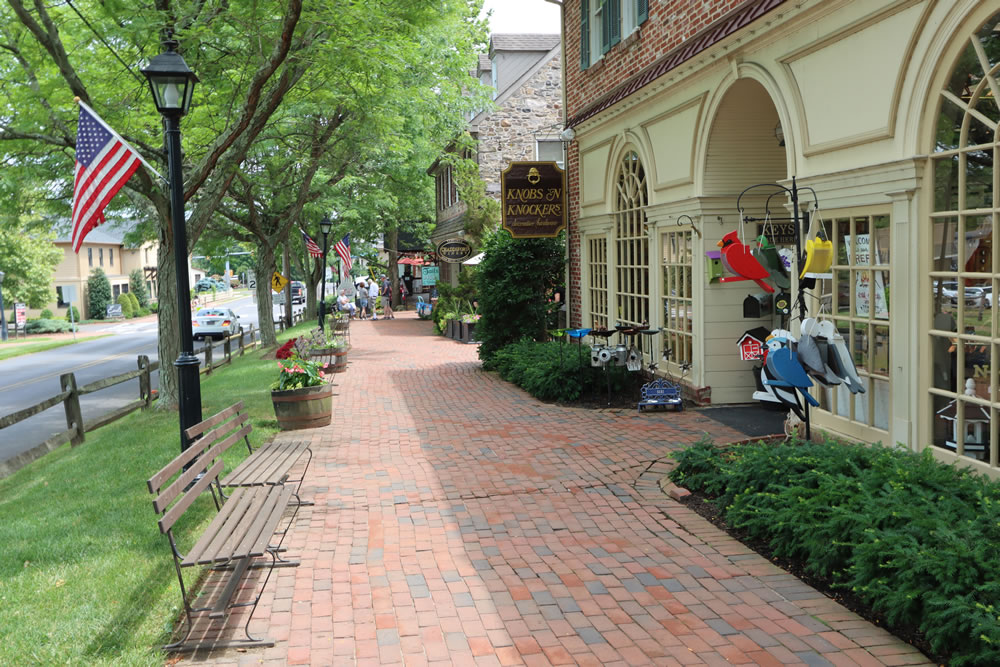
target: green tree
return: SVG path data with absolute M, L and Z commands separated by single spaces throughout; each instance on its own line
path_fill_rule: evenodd
M 52 283 L 55 267 L 63 257 L 63 253 L 53 242 L 56 236 L 50 231 L 43 231 L 35 227 L 0 220 L 0 265 L 5 273 L 2 286 L 5 303 L 23 302 L 32 308 L 41 308 L 51 303 L 55 297 Z
M 122 309 L 122 314 L 125 319 L 133 318 L 135 314 L 132 305 L 131 300 L 127 292 L 123 292 L 115 299 L 115 303 L 121 305 Z
M 87 317 L 91 319 L 97 319 L 102 320 L 106 318 L 107 307 L 112 301 L 112 291 L 110 282 L 101 268 L 96 268 L 92 270 L 87 283 L 87 301 L 88 305 L 87 312 Z
M 485 254 L 478 268 L 477 280 L 480 320 L 476 329 L 476 337 L 481 343 L 478 356 L 486 362 L 505 345 L 524 338 L 542 341 L 546 337 L 549 292 L 562 278 L 564 265 L 565 237 L 563 233 L 557 238 L 515 239 L 505 230 L 500 229 L 488 234 L 483 247 Z
M 130 271 L 129 281 L 130 293 L 136 298 L 138 306 L 142 308 L 149 308 L 149 299 L 142 270 L 137 268 Z
M 125 293 L 130 303 L 132 312 L 132 317 L 136 317 L 140 316 L 140 309 L 141 307 L 135 294 L 130 291 L 130 292 Z

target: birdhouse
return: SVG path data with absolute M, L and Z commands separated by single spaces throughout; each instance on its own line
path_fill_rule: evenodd
M 766 343 L 766 339 L 770 332 L 761 326 L 754 329 L 746 331 L 737 343 L 740 354 L 741 361 L 761 361 L 766 359 L 767 350 Z
M 706 265 L 707 279 L 708 283 L 717 283 L 724 276 L 724 268 L 721 257 L 721 252 L 717 250 L 713 251 L 706 251 Z
M 777 313 L 783 315 L 788 315 L 791 310 L 791 296 L 786 292 L 783 291 L 774 296 L 774 308 Z
M 758 319 L 771 314 L 772 310 L 772 300 L 771 295 L 764 293 L 759 293 L 755 294 L 750 294 L 744 299 L 743 306 L 743 317 L 746 319 Z
M 966 402 L 961 402 L 964 420 L 964 451 L 982 460 L 988 450 L 990 435 L 990 413 L 981 406 Z M 945 446 L 957 451 L 958 434 L 958 416 L 959 404 L 958 400 L 952 400 L 943 408 L 935 413 L 939 418 L 952 423 L 952 438 L 945 442 Z M 966 381 L 966 395 L 975 395 L 975 381 L 971 378 Z

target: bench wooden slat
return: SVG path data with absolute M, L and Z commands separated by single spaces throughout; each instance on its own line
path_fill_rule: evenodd
M 226 557 L 219 558 L 218 554 L 223 545 L 231 538 L 234 531 L 247 514 L 257 494 L 251 492 L 234 493 L 224 505 L 193 547 L 188 552 L 180 566 L 185 567 L 197 564 L 208 564 L 233 557 L 235 550 L 231 550 Z
M 151 493 L 158 494 L 163 484 L 181 470 L 183 466 L 202 454 L 210 442 L 193 441 L 187 449 L 182 452 L 146 482 L 148 489 Z
M 158 522 L 161 532 L 165 534 L 174 524 L 183 513 L 213 481 L 221 471 L 224 464 L 220 459 L 205 474 L 202 479 L 198 480 L 184 496 L 167 511 Z M 171 492 L 180 492 L 199 472 L 198 468 L 193 467 L 180 477 L 154 502 L 154 506 L 159 503 L 161 498 Z M 165 506 L 170 503 L 168 501 L 161 506 Z
M 235 404 L 199 423 L 185 430 L 185 436 L 192 439 L 198 436 L 217 425 L 225 421 L 237 413 L 243 410 L 244 404 L 242 400 Z
M 225 436 L 235 430 L 239 430 L 247 435 L 252 429 L 248 416 L 242 413 L 240 416 L 207 432 L 199 438 L 199 441 L 214 442 Z M 227 448 L 236 441 L 231 439 L 225 443 L 225 448 Z
M 273 443 L 257 449 L 254 454 L 243 461 L 221 482 L 222 486 L 228 487 L 265 485 L 283 482 L 288 478 L 288 471 L 308 448 L 308 443 L 303 441 Z

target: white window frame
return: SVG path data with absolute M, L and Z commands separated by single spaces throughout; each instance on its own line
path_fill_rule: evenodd
M 535 143 L 535 161 L 542 161 L 541 153 L 539 149 L 541 143 L 558 143 L 560 146 L 560 158 L 554 162 L 562 169 L 564 169 L 565 157 L 565 144 L 560 139 L 554 138 L 536 138 Z

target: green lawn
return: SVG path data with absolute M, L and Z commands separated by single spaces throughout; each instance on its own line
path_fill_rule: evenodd
M 0 665 L 65 664 L 163 665 L 164 656 L 160 649 L 182 612 L 178 585 L 166 538 L 159 533 L 145 481 L 180 452 L 177 412 L 138 412 L 90 434 L 84 444 L 75 448 L 65 446 L 0 481 L 0 652 Z M 278 432 L 268 388 L 276 376 L 276 364 L 256 351 L 202 379 L 203 413 L 206 417 L 241 399 L 246 403 L 254 428 L 252 438 L 258 445 Z M 214 509 L 207 494 L 191 508 L 205 525 Z M 247 455 L 244 446 L 231 447 L 229 468 Z M 310 329 L 312 322 L 288 330 L 278 338 L 285 339 Z M 197 567 L 187 571 L 188 583 L 198 578 Z M 187 538 L 196 537 L 197 528 Z
M 105 337 L 111 334 L 103 334 L 94 336 L 80 337 L 75 340 L 71 339 L 62 339 L 54 340 L 47 338 L 43 338 L 32 340 L 28 342 L 22 341 L 16 344 L 13 340 L 3 343 L 0 347 L 0 361 L 10 358 L 61 347 L 77 343 Z

